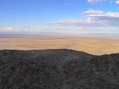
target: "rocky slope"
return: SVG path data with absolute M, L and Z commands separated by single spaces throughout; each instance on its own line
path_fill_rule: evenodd
M 112 54 L 108 55 L 96 56 L 82 52 L 78 51 L 63 49 L 56 49 L 58 50 L 52 49 L 54 50 L 33 50 L 29 51 L 9 50 L 1 50 L 0 53 L 0 89 L 118 89 L 119 87 L 119 54 Z

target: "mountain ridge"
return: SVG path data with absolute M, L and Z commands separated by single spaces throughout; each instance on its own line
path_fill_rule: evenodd
M 119 53 L 115 54 L 107 54 L 99 56 L 90 54 L 84 52 L 66 49 L 51 49 L 47 50 L 31 50 L 27 51 L 23 50 L 0 50 L 0 89 L 118 89 L 119 85 L 119 70 L 118 72 L 119 64 Z

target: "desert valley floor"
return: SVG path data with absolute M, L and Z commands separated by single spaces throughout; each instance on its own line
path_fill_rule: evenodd
M 19 36 L 17 37 L 0 37 L 0 50 L 4 49 L 8 49 L 23 50 L 30 50 L 47 49 L 71 49 L 75 50 L 82 51 L 92 54 L 100 55 L 102 54 L 119 53 L 119 39 L 117 38 L 113 38 L 109 37 L 111 38 L 101 37 L 81 37 L 65 36 Z

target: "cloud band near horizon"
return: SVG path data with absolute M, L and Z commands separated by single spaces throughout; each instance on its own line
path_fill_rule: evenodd
M 86 27 L 95 27 L 99 26 L 97 27 L 106 26 L 119 26 L 119 12 L 104 12 L 100 10 L 96 10 L 90 9 L 81 13 L 82 15 L 83 13 L 84 17 L 83 19 L 71 19 L 61 20 L 54 22 L 51 23 L 55 25 L 69 26 L 73 26 Z

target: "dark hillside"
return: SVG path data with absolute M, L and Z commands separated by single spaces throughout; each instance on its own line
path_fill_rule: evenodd
M 119 54 L 112 54 L 110 55 L 106 55 L 98 56 L 93 58 L 88 61 L 85 61 L 73 60 L 65 62 L 65 65 L 63 66 L 65 78 L 66 79 L 65 81 L 65 85 L 69 86 L 70 87 L 64 89 L 119 89 Z
M 1 50 L 0 53 L 0 89 L 118 89 L 119 85 L 119 70 L 118 72 L 119 66 L 119 54 L 104 55 L 100 56 L 96 56 L 82 52 L 78 51 L 63 49 L 56 49 L 58 50 L 52 49 L 54 50 L 33 50 L 29 51 L 9 50 Z

